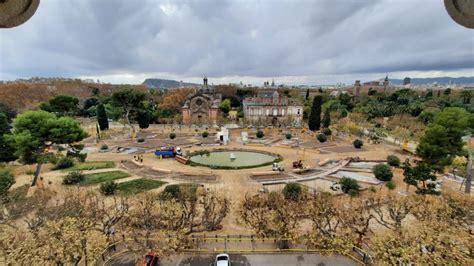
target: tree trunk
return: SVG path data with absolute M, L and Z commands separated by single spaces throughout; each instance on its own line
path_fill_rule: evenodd
M 31 185 L 32 187 L 36 185 L 38 177 L 39 177 L 41 169 L 43 163 L 39 162 L 37 165 L 37 167 L 35 171 L 34 177 Z
M 126 113 L 126 119 L 129 126 L 131 127 L 133 135 L 134 135 L 135 131 L 135 129 L 131 122 L 129 118 L 130 110 L 127 110 Z
M 470 151 L 469 151 L 467 164 L 466 175 L 465 181 L 466 181 L 465 189 L 465 193 L 468 194 L 470 194 L 472 181 L 472 155 Z

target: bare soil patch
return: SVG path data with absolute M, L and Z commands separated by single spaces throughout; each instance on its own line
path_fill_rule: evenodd
M 217 176 L 215 175 L 204 175 L 206 174 L 200 175 L 195 175 L 183 174 L 179 174 L 173 177 L 173 179 L 175 179 L 184 181 L 199 182 L 213 182 L 217 181 Z
M 363 148 L 361 149 L 357 149 L 352 146 L 334 146 L 332 147 L 325 147 L 320 151 L 326 151 L 338 153 L 359 152 L 367 151 Z
M 290 179 L 291 177 L 290 175 L 283 173 L 277 173 L 279 174 L 275 174 L 257 175 L 252 175 L 249 177 L 253 180 L 258 181 L 277 180 L 281 180 Z

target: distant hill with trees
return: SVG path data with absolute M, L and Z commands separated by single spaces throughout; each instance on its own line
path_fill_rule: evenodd
M 198 86 L 198 84 L 192 83 L 187 83 L 179 81 L 173 80 L 161 79 L 151 78 L 147 78 L 142 84 L 148 87 L 149 88 L 155 88 L 168 89 L 177 88 L 183 86 L 187 86 L 185 87 L 192 86 Z
M 96 93 L 103 96 L 111 95 L 113 92 L 122 88 L 131 88 L 139 90 L 143 92 L 148 92 L 146 86 L 140 85 L 129 85 L 121 84 L 121 85 L 97 83 L 88 83 L 77 80 L 72 81 L 66 81 L 36 82 L 20 82 L 0 84 L 0 103 L 3 103 L 13 108 L 18 111 L 30 110 L 38 107 L 41 102 L 45 102 L 52 97 L 59 95 L 68 95 L 76 97 L 81 100 L 84 100 L 91 97 Z

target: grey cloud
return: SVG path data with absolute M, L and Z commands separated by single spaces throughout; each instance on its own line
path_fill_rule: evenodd
M 57 76 L 96 76 L 120 73 L 134 74 L 151 73 L 165 73 L 185 77 L 193 77 L 205 75 L 216 77 L 237 76 L 250 76 L 259 77 L 337 75 L 406 71 L 450 70 L 474 68 L 474 43 L 472 31 L 455 24 L 445 12 L 442 1 L 423 0 L 417 1 L 402 0 L 358 1 L 329 0 L 321 1 L 298 0 L 260 1 L 216 0 L 172 1 L 80 0 L 68 1 L 53 0 L 42 1 L 38 11 L 31 21 L 18 28 L 0 30 L 0 77 Z

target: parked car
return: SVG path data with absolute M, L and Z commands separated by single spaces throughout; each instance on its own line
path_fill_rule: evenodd
M 215 262 L 215 266 L 230 266 L 230 258 L 228 254 L 218 254 L 216 257 Z

